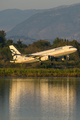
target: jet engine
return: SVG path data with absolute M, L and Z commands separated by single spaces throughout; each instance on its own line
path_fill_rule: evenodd
M 55 58 L 56 61 L 60 61 L 69 60 L 69 55 L 65 56 L 64 56 L 57 58 Z
M 43 56 L 45 57 L 41 57 L 40 61 L 41 59 L 41 61 L 50 60 L 50 56 Z

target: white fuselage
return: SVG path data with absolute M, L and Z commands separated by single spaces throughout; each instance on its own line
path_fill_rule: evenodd
M 58 57 L 70 54 L 75 52 L 76 51 L 78 50 L 72 46 L 62 46 L 64 47 L 60 47 L 48 50 L 36 53 L 31 54 L 34 55 L 41 55 L 46 56 L 47 55 L 51 56 Z
M 48 50 L 44 51 L 31 54 L 29 55 L 36 56 L 42 56 L 40 57 L 28 57 L 24 56 L 24 57 L 19 55 L 19 56 L 16 57 L 15 63 L 28 63 L 40 61 L 48 60 L 48 56 L 59 57 L 63 56 L 68 55 L 75 52 L 76 51 L 78 50 L 74 47 L 72 46 L 62 46 L 64 47 L 60 47 Z

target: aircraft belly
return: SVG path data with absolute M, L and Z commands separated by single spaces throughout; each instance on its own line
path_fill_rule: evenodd
M 21 61 L 16 61 L 13 63 L 21 63 Z
M 39 61 L 39 59 L 30 59 L 26 60 L 24 60 L 20 63 L 30 63 Z
M 14 61 L 12 62 L 17 63 L 30 63 L 39 61 L 39 59 L 31 58 L 32 59 L 28 58 L 24 58 L 20 60 L 19 58 L 19 60 L 17 59 Z
M 30 61 L 26 61 L 26 63 L 31 63 L 39 61 L 40 60 L 35 60 L 37 59 Z

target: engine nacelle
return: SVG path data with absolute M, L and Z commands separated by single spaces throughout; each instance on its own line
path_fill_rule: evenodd
M 63 57 L 60 57 L 56 60 L 58 61 L 62 61 L 66 60 L 66 56 L 61 56 Z
M 64 61 L 66 59 L 63 57 L 62 56 L 61 61 Z
M 43 58 L 42 56 L 40 60 L 43 61 L 50 60 L 50 56 L 44 56 Z
M 69 60 L 69 55 L 65 56 L 61 58 L 62 61 L 67 60 Z

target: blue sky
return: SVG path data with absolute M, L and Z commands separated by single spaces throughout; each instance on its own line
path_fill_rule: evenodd
M 80 3 L 80 0 L 0 0 L 0 11 L 6 9 L 14 9 L 14 8 L 23 10 L 28 9 L 47 9 L 52 8 L 63 5 L 69 5 L 77 3 Z

